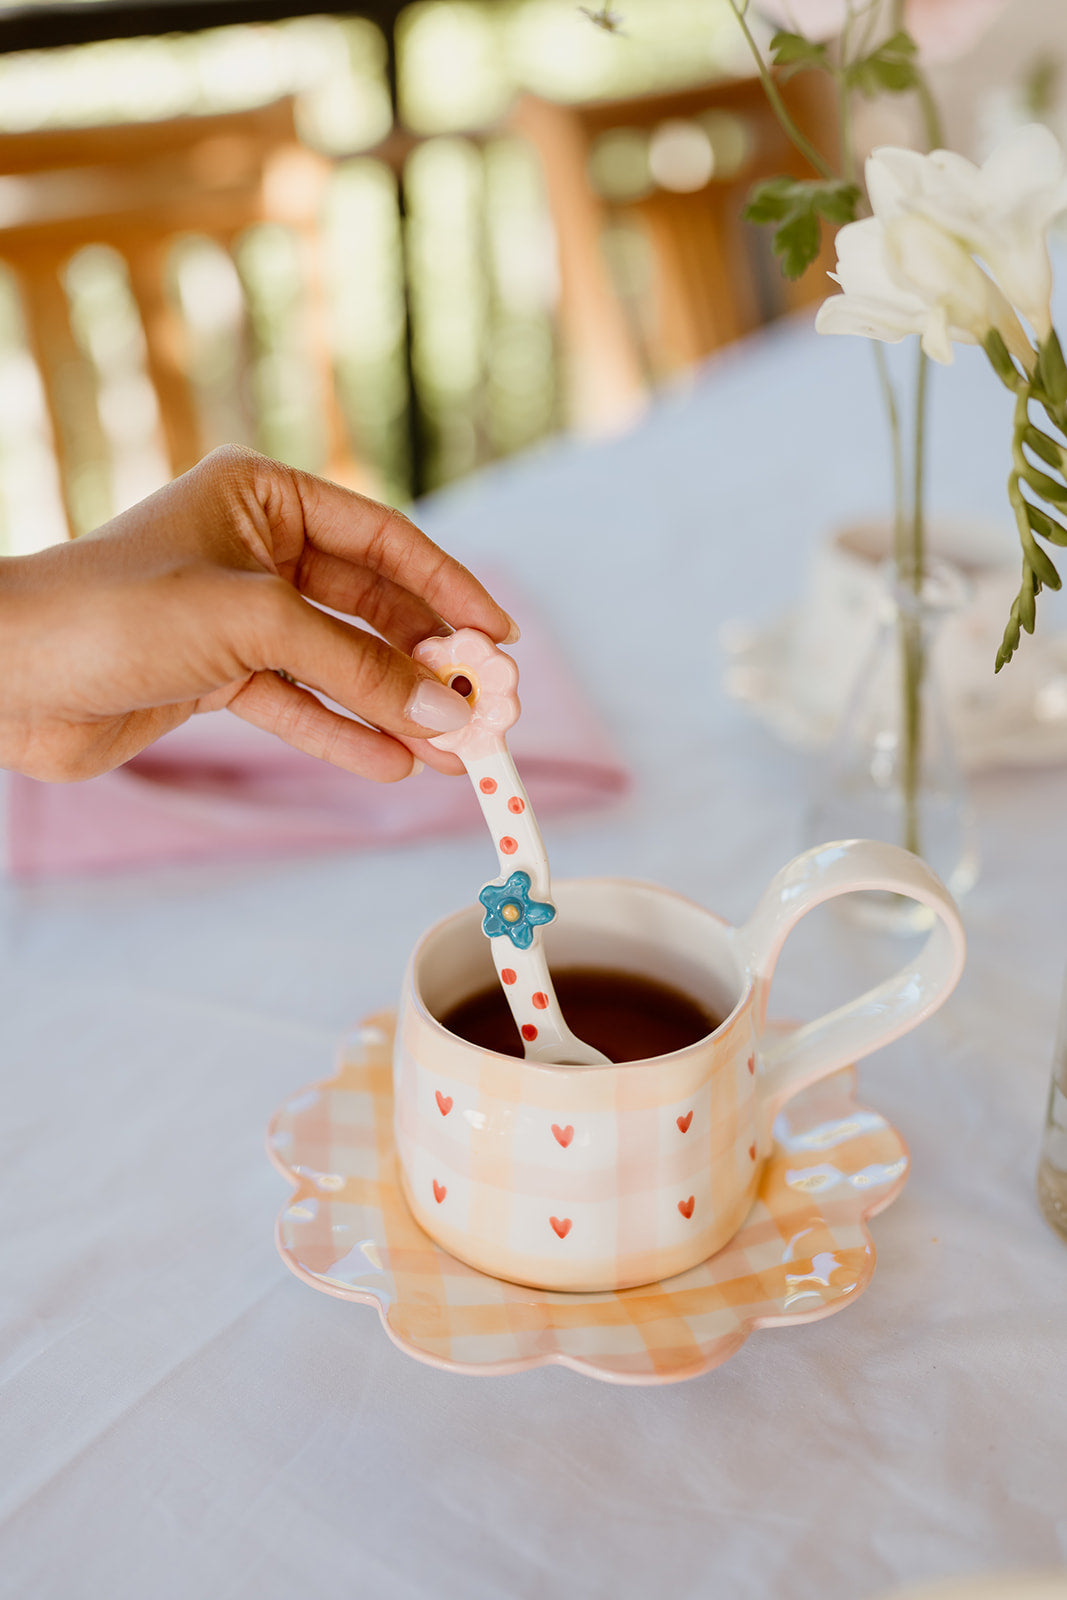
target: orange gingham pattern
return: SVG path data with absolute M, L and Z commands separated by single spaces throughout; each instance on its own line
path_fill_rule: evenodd
M 865 1221 L 895 1198 L 907 1177 L 908 1155 L 902 1138 L 883 1118 L 855 1103 L 853 1072 L 841 1073 L 797 1097 L 779 1118 L 755 1205 L 729 1245 L 706 1262 L 665 1282 L 618 1292 L 587 1294 L 532 1290 L 486 1276 L 452 1258 L 418 1227 L 403 1200 L 393 1143 L 392 1014 L 370 1018 L 344 1046 L 337 1076 L 287 1101 L 271 1122 L 267 1146 L 276 1165 L 297 1188 L 278 1221 L 278 1248 L 291 1271 L 324 1292 L 377 1306 L 389 1335 L 406 1352 L 431 1364 L 466 1373 L 504 1373 L 555 1362 L 621 1384 L 675 1381 L 709 1370 L 728 1358 L 756 1328 L 809 1321 L 840 1309 L 863 1292 L 873 1272 L 875 1255 Z
M 686 1270 L 709 1256 L 732 1235 L 750 1208 L 758 1170 L 748 1151 L 758 1138 L 750 1017 L 745 1007 L 717 1034 L 714 1071 L 697 1051 L 666 1077 L 655 1062 L 578 1073 L 470 1051 L 406 1008 L 394 1055 L 395 1137 L 405 1197 L 417 1223 L 446 1251 L 486 1274 L 559 1290 L 641 1284 Z M 554 1121 L 579 1125 L 609 1119 L 613 1159 L 560 1167 L 550 1131 Z M 548 1219 L 580 1217 L 587 1203 L 608 1202 L 615 1226 L 569 1238 L 567 1250 L 560 1250 Z M 673 1122 L 686 1107 L 698 1123 L 688 1140 L 680 1136 Z M 698 1202 L 694 1220 L 682 1221 L 675 1208 L 690 1193 Z M 540 1212 L 540 1253 L 530 1230 L 516 1221 Z M 545 1145 L 539 1159 L 529 1135 L 534 1121 Z M 525 1122 L 499 1115 L 510 1108 L 531 1114 Z M 438 1178 L 451 1204 L 439 1205 Z

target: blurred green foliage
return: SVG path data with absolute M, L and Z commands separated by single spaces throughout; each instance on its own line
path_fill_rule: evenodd
M 626 94 L 693 82 L 739 65 L 737 36 L 726 0 L 624 0 L 624 35 L 614 37 L 590 25 L 571 0 L 418 0 L 401 14 L 396 36 L 401 121 L 422 139 L 405 166 L 407 219 L 401 219 L 395 173 L 372 153 L 392 128 L 385 39 L 371 21 L 315 17 L 178 36 L 115 41 L 0 57 L 0 133 L 235 110 L 294 94 L 302 136 L 338 161 L 323 222 L 339 392 L 357 455 L 372 464 L 383 494 L 401 502 L 407 496 L 411 467 L 401 229 L 406 227 L 411 345 L 426 485 L 439 486 L 490 460 L 531 445 L 560 424 L 554 316 L 557 265 L 536 160 L 504 127 L 509 103 L 523 87 L 562 100 Z M 211 427 L 310 469 L 322 465 L 321 426 L 302 368 L 299 344 L 301 280 L 293 240 L 274 227 L 251 230 L 230 260 L 206 240 L 183 240 L 174 260 L 174 291 L 190 314 L 194 384 Z M 68 275 L 76 329 L 102 384 L 116 390 L 112 412 L 133 439 L 135 412 L 152 422 L 152 399 L 136 401 L 137 315 L 117 258 L 91 251 Z M 41 440 L 31 449 L 26 420 L 32 377 L 10 284 L 0 284 L 0 481 L 10 550 L 40 540 L 49 518 L 25 501 L 25 460 L 45 461 Z M 100 521 L 152 478 L 152 450 L 120 482 L 93 463 L 89 438 L 78 522 Z M 107 354 L 102 328 L 123 326 L 122 358 Z M 55 498 L 42 468 L 35 481 Z

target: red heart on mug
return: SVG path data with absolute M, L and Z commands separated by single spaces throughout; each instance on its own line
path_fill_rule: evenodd
M 453 1098 L 449 1096 L 444 1096 L 438 1089 L 435 1093 L 438 1106 L 442 1116 L 447 1116 L 451 1110 L 453 1105 Z
M 678 1201 L 678 1209 L 682 1216 L 688 1220 L 692 1217 L 695 1204 L 695 1196 L 691 1195 L 687 1201 Z
M 567 1148 L 573 1139 L 574 1129 L 572 1125 L 568 1125 L 563 1129 L 559 1125 L 553 1124 L 552 1131 L 557 1141 L 563 1148 Z
M 440 1204 L 446 1196 L 447 1192 L 446 1186 L 439 1184 L 435 1178 L 432 1183 L 435 1200 Z
M 693 1111 L 691 1110 L 683 1117 L 676 1118 L 678 1128 L 683 1134 L 687 1132 L 691 1124 L 693 1115 Z
M 552 1227 L 555 1232 L 560 1239 L 565 1238 L 569 1232 L 572 1226 L 572 1220 L 569 1218 L 560 1219 L 552 1215 L 549 1220 Z
M 750 1075 L 755 1075 L 756 1066 L 754 1053 L 749 1055 L 747 1062 L 747 1067 Z
M 757 1152 L 755 1142 L 749 1146 L 748 1153 L 751 1160 L 755 1161 Z

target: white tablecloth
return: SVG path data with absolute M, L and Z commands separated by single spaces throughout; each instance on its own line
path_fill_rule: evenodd
M 490 870 L 480 835 L 390 853 L 121 877 L 2 892 L 3 1224 L 0 1234 L 0 1594 L 49 1600 L 289 1600 L 295 1595 L 365 1595 L 380 1600 L 667 1596 L 674 1600 L 866 1600 L 905 1580 L 1067 1561 L 1067 1248 L 1041 1221 L 1032 1190 L 1058 992 L 1067 954 L 1067 770 L 986 776 L 977 787 L 985 873 L 965 907 L 971 962 L 955 998 L 924 1030 L 864 1064 L 862 1091 L 910 1140 L 915 1166 L 904 1195 L 871 1226 L 880 1257 L 872 1286 L 855 1305 L 820 1323 L 756 1334 L 726 1366 L 689 1384 L 618 1389 L 554 1368 L 493 1380 L 444 1375 L 397 1352 L 371 1309 L 320 1296 L 288 1274 L 273 1250 L 273 1222 L 289 1191 L 263 1154 L 263 1124 L 283 1097 L 330 1071 L 336 1036 L 358 1017 L 394 1000 L 408 948 L 428 921 L 469 899 Z M 549 842 L 556 873 L 616 872 L 662 880 L 738 919 L 798 844 L 807 768 L 723 697 L 716 634 L 724 619 L 768 617 L 797 594 L 812 545 L 831 522 L 886 505 L 882 424 L 867 350 L 792 326 L 714 364 L 694 386 L 670 395 L 630 437 L 595 445 L 563 442 L 427 504 L 425 526 L 471 564 L 509 565 L 548 616 L 635 769 L 636 792 L 621 809 L 552 825 Z M 976 357 L 935 376 L 933 504 L 945 510 L 1000 514 L 1007 449 L 1006 402 Z M 786 948 L 774 1008 L 811 1016 L 887 971 L 895 948 L 820 913 Z

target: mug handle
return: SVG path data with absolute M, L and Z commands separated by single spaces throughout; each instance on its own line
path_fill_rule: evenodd
M 735 934 L 741 959 L 756 990 L 756 1020 L 767 1127 L 785 1102 L 803 1088 L 900 1037 L 936 1011 L 953 990 L 963 969 L 967 944 L 956 905 L 944 885 L 921 859 L 901 847 L 872 840 L 847 840 L 823 844 L 804 852 L 779 872 L 763 894 L 752 916 Z M 894 975 L 852 1002 L 772 1039 L 764 1035 L 771 977 L 786 937 L 802 916 L 818 905 L 845 893 L 876 890 L 893 892 L 914 899 L 935 914 L 935 923 L 919 952 Z

